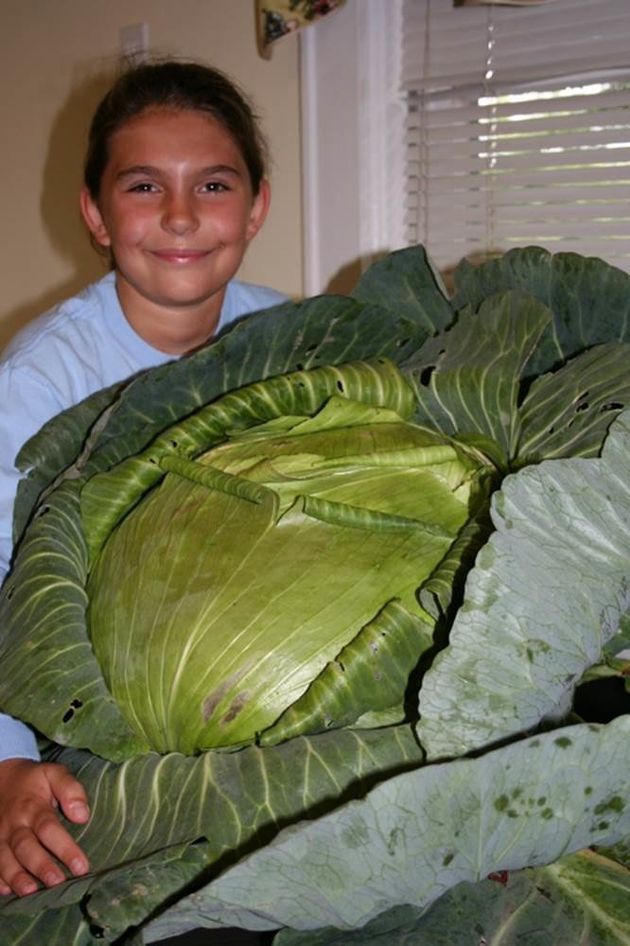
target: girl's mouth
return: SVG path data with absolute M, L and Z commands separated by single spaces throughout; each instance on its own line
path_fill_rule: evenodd
M 172 248 L 168 249 L 152 251 L 152 254 L 158 259 L 167 263 L 177 264 L 182 265 L 195 263 L 203 259 L 208 255 L 208 251 L 202 250 L 192 250 Z

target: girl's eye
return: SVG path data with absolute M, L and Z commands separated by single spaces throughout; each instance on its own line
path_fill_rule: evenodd
M 137 193 L 152 193 L 156 191 L 155 185 L 149 182 L 141 182 L 131 186 L 129 189 L 130 192 Z
M 216 181 L 209 181 L 204 183 L 202 187 L 202 191 L 209 193 L 219 193 L 224 192 L 229 190 L 228 186 L 222 182 Z

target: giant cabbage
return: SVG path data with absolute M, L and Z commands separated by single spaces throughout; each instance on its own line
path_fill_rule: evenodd
M 630 631 L 630 375 L 630 277 L 599 260 L 529 247 L 478 267 L 459 266 L 454 297 L 448 299 L 421 247 L 395 253 L 370 268 L 350 298 L 323 296 L 251 316 L 204 350 L 98 394 L 50 422 L 24 449 L 14 529 L 18 552 L 0 599 L 0 706 L 38 728 L 46 756 L 66 763 L 87 786 L 94 812 L 89 825 L 71 829 L 90 857 L 92 874 L 1 906 L 7 943 L 149 943 L 200 925 L 275 930 L 277 946 L 331 946 L 344 943 L 464 946 L 472 941 L 610 945 L 630 942 L 629 805 L 630 721 L 624 687 Z M 588 699 L 594 685 L 620 703 L 599 716 Z

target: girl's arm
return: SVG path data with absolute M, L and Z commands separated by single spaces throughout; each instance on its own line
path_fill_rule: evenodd
M 40 763 L 34 735 L 27 725 L 0 713 L 0 895 L 16 894 L 22 896 L 34 892 L 40 882 L 48 887 L 66 879 L 55 858 L 77 876 L 89 870 L 87 859 L 59 820 L 59 812 L 73 823 L 83 824 L 89 817 L 86 795 L 82 786 L 64 766 L 53 763 Z M 50 388 L 25 373 L 20 374 L 4 365 L 0 369 L 0 584 L 8 571 L 12 552 L 12 530 L 13 508 L 19 475 L 12 461 L 22 444 L 47 420 L 60 410 Z

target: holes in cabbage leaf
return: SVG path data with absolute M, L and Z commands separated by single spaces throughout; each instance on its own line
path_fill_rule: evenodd
M 598 413 L 605 413 L 619 411 L 623 409 L 625 405 L 622 402 L 614 400 L 603 404 L 598 408 Z M 575 415 L 568 422 L 567 427 L 570 428 L 573 424 L 578 414 L 589 410 L 592 406 L 588 400 L 580 400 L 575 406 Z M 580 397 L 585 398 L 588 396 L 588 391 Z
M 434 370 L 435 372 L 436 365 L 430 365 L 422 369 L 420 373 L 419 380 L 421 385 L 425 387 L 429 386 Z
M 70 706 L 62 718 L 64 723 L 68 722 L 74 717 L 75 711 L 81 708 L 84 703 L 80 700 L 76 698 L 71 701 Z
M 345 391 L 345 387 L 343 383 L 343 381 L 339 380 L 336 383 L 337 389 L 343 394 Z

